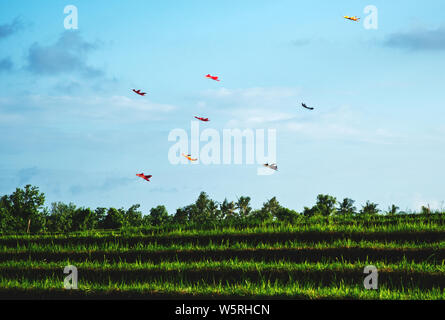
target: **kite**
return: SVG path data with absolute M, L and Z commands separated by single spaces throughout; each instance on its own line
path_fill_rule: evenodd
M 209 79 L 215 80 L 216 81 L 220 81 L 217 76 L 212 76 L 209 74 L 208 73 L 205 77 Z
M 149 182 L 151 181 L 149 179 L 153 176 L 151 175 L 145 175 L 142 173 L 138 174 L 135 175 L 137 176 Z
M 145 92 L 141 92 L 140 88 L 139 90 L 132 89 L 132 91 L 139 95 L 144 96 L 145 96 L 146 93 Z
M 302 106 L 307 109 L 311 110 L 315 110 L 314 109 L 313 107 L 306 107 L 308 106 L 304 103 L 302 103 Z
M 195 116 L 196 119 L 206 122 L 210 120 L 208 118 L 204 118 Z
M 277 171 L 277 165 L 275 164 L 271 164 L 265 163 L 267 164 L 263 164 L 263 166 L 267 167 L 276 171 Z
M 190 161 L 195 161 L 198 159 L 192 159 L 190 154 L 186 155 L 184 154 L 181 154 Z
M 349 19 L 350 20 L 358 22 L 357 21 L 361 19 L 355 16 L 354 17 L 344 16 L 345 19 Z

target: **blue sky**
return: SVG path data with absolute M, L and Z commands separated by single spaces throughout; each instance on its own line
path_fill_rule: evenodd
M 380 210 L 394 203 L 405 209 L 418 209 L 421 204 L 439 208 L 444 200 L 445 127 L 444 118 L 445 22 L 443 1 L 429 1 L 421 5 L 414 1 L 262 1 L 170 1 L 48 1 L 3 0 L 0 6 L 0 194 L 7 194 L 28 183 L 39 186 L 46 195 L 48 204 L 54 201 L 73 202 L 80 206 L 128 207 L 138 202 L 145 213 L 158 204 L 166 205 L 170 213 L 194 201 L 202 190 L 218 201 L 249 195 L 255 208 L 274 195 L 284 205 L 299 211 L 313 204 L 318 193 L 354 198 L 359 206 L 369 200 L 380 204 Z M 178 127 L 189 131 L 194 114 L 209 117 L 211 122 L 199 125 L 221 131 L 225 128 L 277 128 L 277 160 L 279 172 L 269 176 L 256 176 L 257 165 L 171 165 L 166 157 L 173 143 L 166 140 L 170 131 Z M 344 20 L 343 15 L 366 17 L 363 11 L 368 4 L 378 7 L 378 30 L 368 30 L 360 23 Z M 78 30 L 64 30 L 65 5 L 75 5 L 78 9 Z M 136 177 L 138 171 L 154 175 L 150 184 Z M 203 78 L 207 72 L 221 77 L 221 83 Z M 150 94 L 139 98 L 130 88 L 141 88 Z M 303 101 L 317 108 L 310 112 L 298 106 Z

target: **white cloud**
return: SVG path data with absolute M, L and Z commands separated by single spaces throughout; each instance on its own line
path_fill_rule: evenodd
M 296 115 L 285 110 L 294 109 L 300 90 L 297 88 L 268 88 L 254 87 L 256 88 L 238 89 L 231 89 L 223 88 L 205 91 L 202 95 L 202 99 L 201 104 L 216 109 L 229 119 L 226 124 L 228 127 L 252 127 L 274 123 L 293 119 Z
M 0 113 L 0 123 L 2 123 L 6 124 L 15 122 L 20 121 L 24 118 L 18 114 Z
M 319 112 L 315 117 L 302 119 L 284 124 L 284 128 L 292 132 L 307 136 L 313 139 L 343 139 L 362 142 L 382 144 L 392 144 L 401 140 L 404 137 L 385 128 L 374 127 L 367 122 L 363 115 L 349 107 L 344 106 L 328 112 Z
M 399 143 L 404 139 L 400 134 L 393 132 L 392 128 L 385 128 L 370 122 L 368 117 L 360 111 L 360 107 L 344 105 L 337 107 L 315 105 L 315 110 L 311 111 L 302 108 L 300 104 L 304 99 L 300 88 L 258 88 L 232 89 L 223 88 L 205 91 L 202 95 L 201 103 L 217 110 L 229 119 L 226 123 L 226 127 L 237 128 L 273 127 L 280 130 L 280 132 L 297 133 L 311 139 L 325 140 L 340 139 L 370 143 L 387 144 Z
M 198 101 L 196 105 L 197 105 L 197 107 L 201 108 L 205 108 L 207 105 L 208 104 L 204 101 Z
M 222 88 L 215 90 L 211 90 L 205 91 L 202 95 L 203 98 L 211 101 L 215 105 L 223 107 L 262 108 L 274 108 L 285 104 L 289 105 L 291 103 L 295 104 L 295 100 L 298 96 L 301 90 L 297 88 L 270 88 L 254 87 L 256 88 L 238 89 L 232 89 Z M 207 101 L 206 101 L 209 106 L 211 104 Z
M 152 120 L 159 120 L 164 115 L 176 109 L 176 107 L 172 105 L 153 102 L 148 99 L 131 98 L 117 95 L 113 96 L 101 96 L 83 97 L 61 96 L 35 95 L 31 95 L 17 99 L 3 99 L 4 105 L 7 108 L 9 117 L 20 117 L 23 119 L 30 119 L 27 113 L 32 113 L 32 120 L 39 119 L 48 121 L 61 122 L 74 118 L 85 121 L 92 120 L 98 120 L 126 122 L 134 122 Z
M 295 114 L 288 113 L 282 112 L 274 112 L 270 110 L 264 109 L 258 109 L 256 110 L 248 109 L 246 110 L 236 110 L 232 111 L 230 115 L 235 118 L 228 121 L 226 125 L 229 127 L 253 127 L 270 124 L 283 121 L 290 120 L 296 117 Z

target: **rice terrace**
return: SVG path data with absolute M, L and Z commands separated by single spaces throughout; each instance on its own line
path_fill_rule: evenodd
M 306 207 L 301 214 L 281 206 L 275 197 L 266 202 L 261 209 L 254 210 L 249 206 L 250 197 L 241 197 L 235 202 L 225 200 L 219 204 L 202 191 L 195 203 L 177 210 L 174 215 L 168 215 L 164 206 L 153 207 L 147 216 L 138 211 L 138 205 L 126 209 L 104 208 L 77 208 L 74 204 L 54 203 L 48 208 L 44 207 L 44 194 L 30 184 L 23 189 L 17 188 L 13 194 L 2 196 L 0 203 L 0 222 L 2 234 L 0 238 L 0 294 L 2 298 L 61 299 L 250 299 L 445 299 L 445 211 L 433 212 L 426 207 L 419 213 L 406 213 L 393 206 L 386 212 L 378 212 L 377 205 L 368 201 L 358 210 L 350 198 L 339 202 L 329 195 L 319 195 L 313 208 Z M 365 270 L 366 266 L 374 266 L 378 271 L 378 285 L 370 289 L 364 288 Z M 74 265 L 76 274 L 66 283 L 67 274 L 63 269 Z

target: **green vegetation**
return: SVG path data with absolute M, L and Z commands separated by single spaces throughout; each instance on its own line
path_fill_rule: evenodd
M 35 187 L 27 186 L 0 198 L 0 297 L 5 298 L 29 297 L 34 298 L 179 298 L 183 297 L 204 298 L 267 298 L 294 299 L 445 299 L 445 212 L 434 212 L 425 206 L 420 214 L 399 212 L 399 208 L 393 204 L 385 213 L 379 212 L 377 204 L 368 201 L 358 210 L 353 200 L 347 198 L 339 202 L 330 195 L 319 195 L 314 206 L 304 208 L 302 213 L 281 206 L 275 197 L 256 210 L 250 207 L 250 197 L 241 197 L 235 202 L 225 199 L 219 204 L 202 192 L 195 203 L 179 209 L 171 216 L 163 205 L 152 208 L 148 215 L 143 215 L 136 204 L 127 209 L 105 208 L 78 208 L 75 204 L 52 203 L 50 208 L 44 207 L 44 195 Z M 365 290 L 363 268 L 369 265 L 377 266 L 379 274 L 379 290 Z M 76 266 L 79 273 L 78 290 L 64 290 L 64 268 L 67 264 Z
M 36 186 L 27 185 L 24 189 L 17 188 L 11 195 L 5 195 L 0 198 L 0 235 L 35 234 L 64 234 L 68 233 L 93 234 L 103 233 L 136 235 L 140 234 L 163 234 L 174 231 L 182 235 L 184 231 L 199 232 L 211 230 L 240 230 L 244 233 L 248 230 L 265 231 L 273 229 L 278 232 L 288 231 L 297 232 L 304 230 L 344 230 L 348 228 L 352 231 L 374 231 L 380 228 L 382 232 L 418 230 L 440 230 L 445 222 L 445 209 L 433 211 L 428 207 L 423 206 L 421 214 L 400 212 L 398 207 L 393 205 L 385 212 L 380 212 L 377 204 L 367 201 L 358 211 L 352 199 L 346 198 L 340 201 L 329 195 L 318 194 L 316 204 L 311 207 L 305 207 L 302 213 L 282 206 L 275 197 L 265 202 L 261 209 L 253 209 L 250 204 L 251 198 L 242 196 L 235 202 L 225 199 L 221 202 L 210 199 L 205 192 L 201 193 L 195 203 L 176 210 L 174 215 L 169 214 L 164 206 L 160 205 L 154 208 L 145 216 L 139 209 L 140 205 L 136 204 L 127 209 L 121 208 L 92 208 L 78 207 L 72 203 L 67 204 L 59 202 L 53 203 L 48 207 L 44 207 L 45 197 Z

